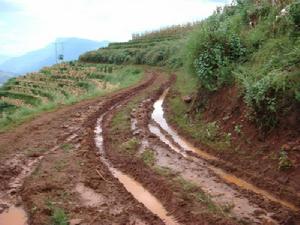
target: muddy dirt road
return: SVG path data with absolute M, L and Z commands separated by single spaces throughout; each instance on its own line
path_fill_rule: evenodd
M 214 157 L 195 148 L 172 129 L 164 118 L 163 101 L 175 77 L 159 71 L 147 71 L 144 80 L 134 86 L 106 96 L 86 101 L 46 114 L 11 131 L 0 135 L 0 225 L 9 225 L 50 224 L 57 220 L 77 224 L 224 224 L 297 224 L 295 217 L 300 209 L 291 203 L 283 200 L 211 164 L 210 160 Z

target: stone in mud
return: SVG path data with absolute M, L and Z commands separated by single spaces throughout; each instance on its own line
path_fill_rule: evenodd
M 151 133 L 151 134 L 148 135 L 148 138 L 156 138 L 156 136 L 155 135 Z
M 192 99 L 192 97 L 190 96 L 183 96 L 182 99 L 185 103 L 191 103 Z

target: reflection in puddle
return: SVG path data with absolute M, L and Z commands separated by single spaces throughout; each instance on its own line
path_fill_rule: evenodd
M 170 216 L 168 216 L 168 213 L 161 203 L 160 203 L 158 199 L 156 198 L 150 193 L 139 183 L 130 177 L 120 171 L 114 169 L 113 171 L 113 175 L 123 184 L 127 191 L 131 193 L 134 197 L 136 199 L 140 202 L 144 204 L 144 206 L 148 209 L 154 214 L 155 214 L 160 218 L 162 219 L 165 224 L 170 225 L 174 225 L 179 224 Z
M 10 208 L 6 210 L 1 214 L 0 215 L 0 225 L 27 225 L 27 216 L 24 210 L 20 207 L 11 206 Z
M 214 160 L 220 160 L 213 156 L 194 146 L 183 138 L 178 135 L 167 123 L 166 119 L 164 117 L 164 113 L 162 105 L 165 98 L 169 90 L 170 89 L 166 89 L 160 97 L 154 104 L 154 110 L 152 114 L 152 118 L 155 122 L 159 124 L 161 128 L 171 136 L 174 142 L 178 143 L 184 150 L 189 151 L 196 153 L 200 156 L 205 159 Z M 229 174 L 223 170 L 212 166 L 207 166 L 223 179 L 228 182 L 232 183 L 244 189 L 246 189 L 263 196 L 268 199 L 272 201 L 276 202 L 292 210 L 297 211 L 300 209 L 292 204 L 286 201 L 277 198 L 266 191 L 260 189 L 249 183 L 233 175 Z M 159 135 L 159 138 L 165 139 L 165 137 Z M 169 140 L 166 144 L 170 143 Z M 173 148 L 172 146 L 169 147 Z
M 158 199 L 156 198 L 149 192 L 139 183 L 129 176 L 114 168 L 105 156 L 104 146 L 103 143 L 102 125 L 103 117 L 107 114 L 103 114 L 98 120 L 95 130 L 96 137 L 95 138 L 96 145 L 99 150 L 101 154 L 101 160 L 109 169 L 113 176 L 119 180 L 119 182 L 123 184 L 127 191 L 133 195 L 135 199 L 141 203 L 150 211 L 154 214 L 158 216 L 166 225 L 179 225 L 173 217 L 168 215 L 168 213 L 164 207 Z
M 186 141 L 177 134 L 168 124 L 165 118 L 164 117 L 164 113 L 162 105 L 165 98 L 169 90 L 170 89 L 166 89 L 162 95 L 160 97 L 154 104 L 154 110 L 151 117 L 155 122 L 159 124 L 162 129 L 166 131 L 169 135 L 171 135 L 173 140 L 185 150 L 187 151 L 191 151 L 196 153 L 205 159 L 207 159 L 216 160 L 217 158 L 197 148 L 196 148 L 188 142 Z

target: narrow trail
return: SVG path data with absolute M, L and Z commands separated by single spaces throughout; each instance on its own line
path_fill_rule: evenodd
M 50 198 L 52 205 L 65 209 L 71 220 L 93 225 L 104 224 L 165 224 L 169 225 L 186 224 L 212 224 L 229 225 L 245 223 L 254 224 L 283 224 L 284 218 L 299 209 L 294 205 L 275 197 L 271 194 L 252 185 L 210 164 L 209 161 L 218 159 L 196 148 L 181 137 L 170 127 L 164 117 L 163 103 L 172 80 L 158 72 L 148 71 L 144 80 L 134 86 L 100 98 L 83 102 L 42 116 L 6 134 L 0 134 L 0 144 L 6 148 L 6 152 L 0 158 L 0 225 L 27 225 L 48 224 L 51 213 L 48 202 Z M 208 211 L 204 203 L 188 197 L 183 189 L 177 185 L 172 186 L 168 177 L 158 174 L 155 168 L 167 168 L 175 174 L 192 183 L 206 193 L 217 206 L 218 214 Z M 137 97 L 143 99 L 133 104 L 128 134 L 119 133 L 120 137 L 111 136 L 111 124 L 116 113 L 122 110 Z M 124 155 L 111 144 L 119 138 L 123 138 L 123 134 L 128 139 L 137 138 L 141 144 L 136 154 L 129 157 Z M 155 161 L 153 166 L 146 166 L 139 156 L 147 149 L 153 151 Z

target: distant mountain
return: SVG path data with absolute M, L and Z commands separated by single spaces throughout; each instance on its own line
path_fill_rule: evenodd
M 55 46 L 53 42 L 44 48 L 34 51 L 28 53 L 22 56 L 12 58 L 6 61 L 2 64 L 0 64 L 0 70 L 12 72 L 13 73 L 22 75 L 22 74 L 30 72 L 37 71 L 43 67 L 52 65 L 56 63 L 55 54 Z M 83 53 L 103 47 L 105 47 L 108 45 L 108 41 L 104 41 L 100 42 L 84 39 L 74 38 L 59 38 L 55 41 L 63 44 L 63 48 L 64 60 L 67 61 L 76 60 Z M 62 52 L 59 49 L 58 53 Z M 61 47 L 58 45 L 58 49 Z
M 11 73 L 0 71 L 0 86 L 4 84 L 7 80 L 17 75 Z
M 4 63 L 6 61 L 11 58 L 13 57 L 5 55 L 0 55 L 0 64 Z

